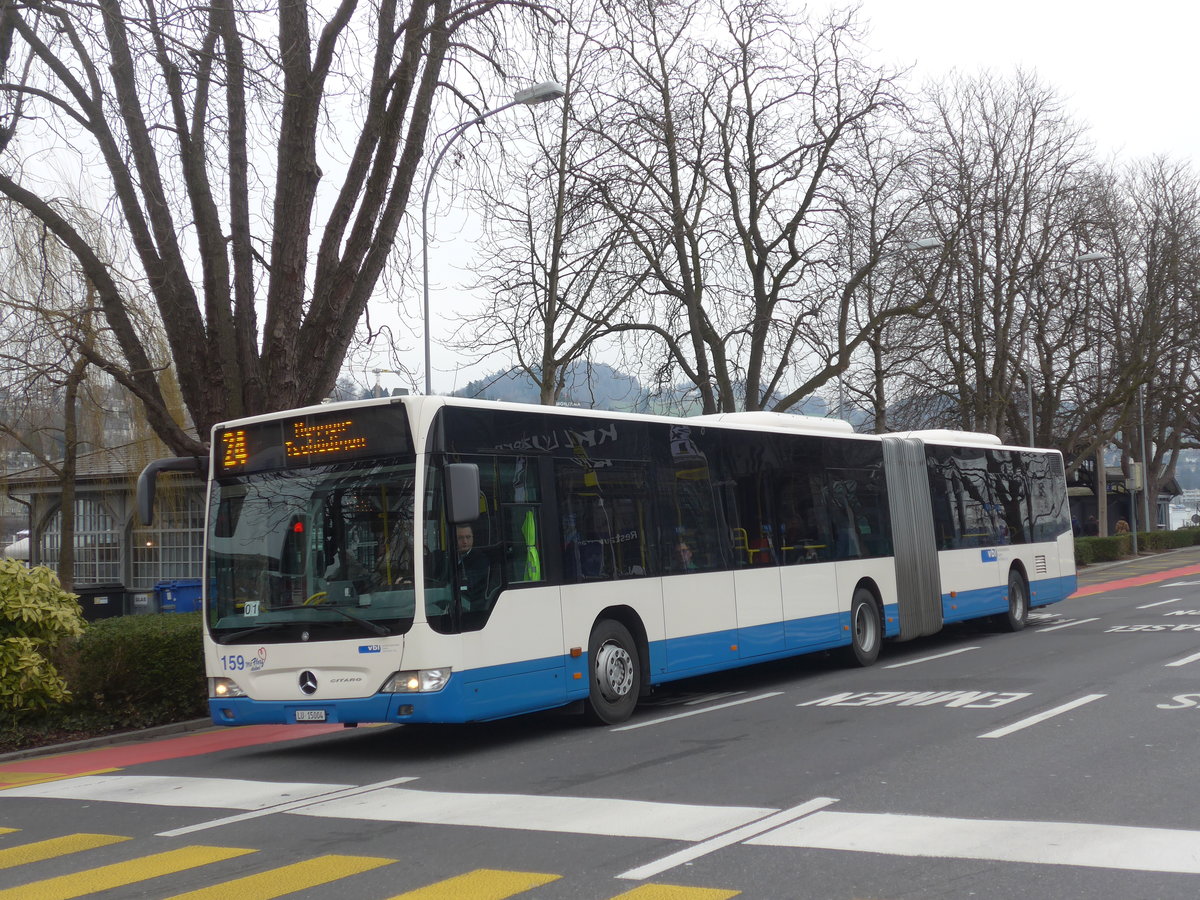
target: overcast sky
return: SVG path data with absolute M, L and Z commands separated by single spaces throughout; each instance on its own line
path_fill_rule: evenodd
M 1197 71 L 1200 60 L 1200 5 L 1193 0 L 1150 0 L 1116 3 L 1106 0 L 1008 0 L 986 3 L 969 0 L 861 0 L 862 17 L 871 24 L 870 44 L 882 60 L 912 66 L 915 85 L 929 78 L 940 78 L 953 69 L 971 73 L 985 68 L 1008 75 L 1017 65 L 1037 71 L 1042 81 L 1059 89 L 1080 121 L 1090 125 L 1100 154 L 1132 158 L 1161 154 L 1196 160 L 1200 155 L 1200 120 L 1197 107 Z

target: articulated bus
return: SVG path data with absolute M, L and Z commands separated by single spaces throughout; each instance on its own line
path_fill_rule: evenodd
M 1025 626 L 1030 609 L 1066 598 L 1076 586 L 1063 460 L 1058 452 L 1005 446 L 995 436 L 945 431 L 860 436 L 844 421 L 770 413 L 740 413 L 678 418 L 415 396 L 317 406 L 217 425 L 212 433 L 203 598 L 204 648 L 212 718 L 217 724 L 470 722 L 577 704 L 602 724 L 623 722 L 653 685 L 769 660 L 838 648 L 851 664 L 871 665 L 885 639 L 905 640 L 937 632 L 945 623 L 988 617 L 1013 632 Z M 141 516 L 149 518 L 157 472 L 195 464 L 189 460 L 158 460 L 145 469 L 139 485 Z

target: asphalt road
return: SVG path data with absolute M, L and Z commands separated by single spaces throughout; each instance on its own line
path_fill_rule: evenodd
M 1193 749 L 1200 719 L 1200 547 L 1084 572 L 1078 595 L 1043 611 L 1018 635 L 961 625 L 929 639 L 888 646 L 873 669 L 846 668 L 835 656 L 814 656 L 676 684 L 660 693 L 621 728 L 595 728 L 564 712 L 464 727 L 211 729 L 170 737 L 0 763 L 0 899 L 15 897 L 258 897 L 579 900 L 716 900 L 720 898 L 1194 898 L 1200 895 L 1200 787 Z

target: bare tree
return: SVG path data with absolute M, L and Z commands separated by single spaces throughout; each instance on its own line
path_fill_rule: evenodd
M 123 360 L 89 349 L 88 358 L 137 394 L 155 431 L 179 454 L 203 453 L 203 442 L 173 417 L 158 385 L 156 365 L 131 319 L 129 293 L 87 232 L 54 199 L 54 185 L 25 162 L 49 140 L 60 157 L 74 156 L 81 171 L 103 175 L 97 190 L 112 197 L 107 224 L 127 239 L 144 284 L 154 298 L 188 410 L 200 435 L 221 418 L 316 402 L 332 389 L 349 342 L 386 264 L 421 164 L 425 138 L 440 84 L 473 58 L 490 56 L 486 27 L 504 0 L 385 0 L 361 5 L 354 0 L 311 6 L 302 0 L 259 9 L 222 0 L 201 7 L 149 0 L 131 14 L 119 0 L 89 4 L 35 0 L 3 6 L 0 102 L 0 192 L 32 212 L 70 251 L 91 283 Z
M 7 399 L 0 417 L 0 433 L 10 445 L 20 446 L 58 478 L 61 485 L 59 534 L 58 578 L 69 591 L 74 584 L 75 478 L 77 459 L 82 451 L 102 445 L 106 378 L 97 378 L 88 360 L 105 346 L 106 336 L 100 326 L 94 291 L 80 275 L 73 259 L 39 222 L 8 204 L 3 205 L 6 240 L 0 246 L 0 256 L 4 261 L 0 287 L 0 374 Z
M 1058 94 L 1021 71 L 1010 82 L 986 75 L 972 79 L 956 78 L 935 89 L 930 101 L 931 117 L 923 132 L 929 162 L 926 191 L 931 225 L 941 234 L 953 234 L 951 266 L 935 319 L 940 349 L 927 368 L 926 390 L 943 395 L 942 409 L 954 412 L 954 427 L 1002 434 L 1021 444 L 1029 440 L 1028 417 L 1023 413 L 1025 390 L 1037 371 L 1057 365 L 1047 331 L 1038 334 L 1036 311 L 1049 274 L 1092 248 L 1078 246 L 1077 215 L 1092 159 L 1081 128 L 1070 119 Z
M 464 317 L 458 348 L 479 356 L 506 357 L 537 386 L 541 404 L 557 404 L 575 363 L 587 359 L 611 328 L 637 284 L 613 274 L 623 268 L 615 263 L 624 251 L 622 230 L 613 213 L 604 208 L 593 185 L 595 163 L 601 152 L 589 126 L 599 115 L 590 86 L 605 81 L 605 49 L 592 37 L 598 8 L 592 0 L 574 0 L 563 5 L 561 27 L 534 30 L 547 70 L 567 90 L 557 118 L 533 122 L 534 159 L 519 151 L 504 158 L 498 174 L 478 179 L 474 200 L 484 219 L 485 231 L 476 287 L 487 297 L 483 310 Z M 515 132 L 505 146 L 527 146 Z
M 899 105 L 892 74 L 864 65 L 854 13 L 835 13 L 821 23 L 791 16 L 770 0 L 747 3 L 683 4 L 631 1 L 615 5 L 604 37 L 620 54 L 595 134 L 609 147 L 596 182 L 606 207 L 617 215 L 641 260 L 628 271 L 643 287 L 642 303 L 629 306 L 619 329 L 643 336 L 636 345 L 644 359 L 651 343 L 659 346 L 658 380 L 679 372 L 696 390 L 702 410 L 787 409 L 844 369 L 864 333 L 850 331 L 855 292 L 889 245 L 902 243 L 897 234 L 880 234 L 868 257 L 846 269 L 833 208 L 848 177 L 845 166 L 853 142 Z
M 1121 367 L 1117 374 L 1129 396 L 1118 423 L 1123 460 L 1143 463 L 1145 497 L 1149 498 L 1150 519 L 1140 524 L 1147 529 L 1155 526 L 1154 504 L 1160 485 L 1173 476 L 1181 450 L 1195 445 L 1195 431 L 1189 428 L 1186 411 L 1194 405 L 1196 367 L 1200 357 L 1200 218 L 1200 180 L 1190 165 L 1160 157 L 1131 165 L 1125 182 L 1130 214 L 1121 244 L 1116 245 L 1113 260 L 1128 299 L 1109 326 L 1115 338 L 1111 351 Z

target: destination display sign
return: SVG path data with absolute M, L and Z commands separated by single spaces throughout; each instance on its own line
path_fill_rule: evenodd
M 380 456 L 392 456 L 412 452 L 412 444 L 404 407 L 398 404 L 316 413 L 217 429 L 214 443 L 215 471 L 219 473 L 241 473 L 308 466 Z

